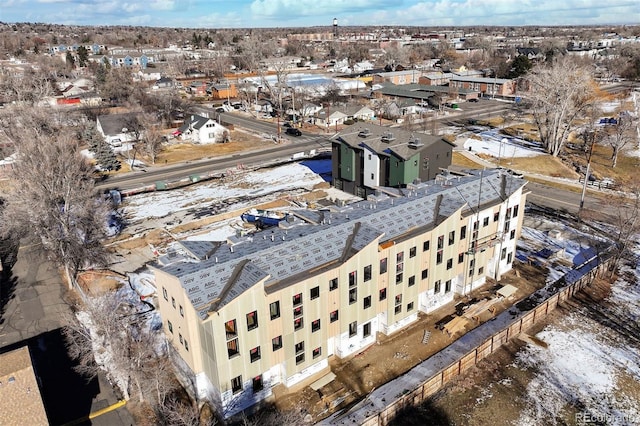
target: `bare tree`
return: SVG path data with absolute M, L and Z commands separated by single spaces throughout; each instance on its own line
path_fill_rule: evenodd
M 53 81 L 50 75 L 40 70 L 36 70 L 30 67 L 23 72 L 17 72 L 10 68 L 3 68 L 0 68 L 0 97 L 4 97 L 7 100 L 13 101 L 20 105 L 32 106 L 50 96 L 54 93 Z
M 35 114 L 29 111 L 23 111 L 17 116 L 22 120 L 17 120 L 6 130 L 18 157 L 9 174 L 12 183 L 0 221 L 0 235 L 14 234 L 23 237 L 32 237 L 40 240 L 53 261 L 64 268 L 71 288 L 80 268 L 106 264 L 108 253 L 100 241 L 105 237 L 107 205 L 94 191 L 93 168 L 81 154 L 79 142 L 74 134 L 55 125 L 49 117 Z
M 617 164 L 618 155 L 623 148 L 631 142 L 636 141 L 638 126 L 638 118 L 628 113 L 621 114 L 616 122 L 605 126 L 604 133 L 605 131 L 604 142 L 612 148 L 612 153 L 611 157 L 612 163 L 611 167 L 615 168 Z
M 637 238 L 638 232 L 640 232 L 640 189 L 636 186 L 625 196 L 614 197 L 609 200 L 610 205 L 616 213 L 614 215 L 614 232 L 613 236 L 614 244 L 611 261 L 609 265 L 609 269 L 611 276 L 615 273 L 622 260 L 627 257 L 635 257 L 633 240 Z
M 161 130 L 160 125 L 147 115 L 146 114 L 145 122 L 146 120 L 145 130 L 140 140 L 143 151 L 154 165 L 158 154 L 162 151 L 163 137 Z
M 527 97 L 531 105 L 534 121 L 538 129 L 541 141 L 546 152 L 554 156 L 558 156 L 565 144 L 570 133 L 577 125 L 576 121 L 584 111 L 596 101 L 596 91 L 590 75 L 585 69 L 578 67 L 566 57 L 555 61 L 548 65 L 539 65 L 529 73 L 527 78 L 531 87 Z

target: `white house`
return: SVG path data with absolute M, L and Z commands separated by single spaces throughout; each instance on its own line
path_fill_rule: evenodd
M 128 123 L 132 123 L 135 118 L 135 113 L 123 113 L 119 114 L 102 115 L 97 118 L 97 130 L 105 139 L 108 143 L 115 147 L 119 147 L 124 143 L 134 141 L 135 137 L 133 132 L 128 127 Z
M 185 123 L 178 129 L 181 139 L 196 144 L 201 144 L 224 143 L 230 141 L 230 133 L 228 129 L 211 119 L 210 118 L 197 115 L 191 115 L 185 119 Z

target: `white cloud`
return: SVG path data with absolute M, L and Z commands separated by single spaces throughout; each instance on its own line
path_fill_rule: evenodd
M 255 15 L 264 16 L 276 16 L 280 15 L 287 16 L 310 16 L 322 14 L 329 14 L 338 15 L 344 12 L 362 10 L 381 9 L 393 7 L 397 7 L 402 4 L 402 1 L 375 0 L 327 0 L 323 1 L 313 0 L 254 0 L 251 4 L 251 10 Z

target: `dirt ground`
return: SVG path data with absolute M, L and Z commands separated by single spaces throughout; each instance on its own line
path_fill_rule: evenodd
M 303 388 L 292 388 L 286 395 L 282 386 L 275 389 L 278 407 L 284 411 L 302 407 L 316 420 L 328 416 L 327 406 L 332 407 L 332 411 L 345 407 L 373 389 L 404 373 L 419 363 L 451 344 L 463 331 L 451 336 L 436 327 L 437 323 L 444 318 L 455 315 L 455 305 L 473 298 L 480 300 L 486 297 L 495 297 L 496 282 L 492 280 L 467 296 L 458 298 L 447 305 L 429 314 L 420 314 L 419 320 L 410 326 L 390 336 L 378 335 L 378 342 L 359 354 L 347 359 L 330 359 L 330 367 L 336 378 L 318 392 L 307 386 Z M 513 296 L 496 304 L 497 311 L 493 313 L 486 311 L 478 317 L 480 321 L 466 320 L 464 330 L 468 331 L 507 309 L 516 301 L 521 299 L 544 286 L 547 271 L 531 265 L 518 264 L 516 268 L 503 276 L 498 287 L 508 284 L 515 286 L 517 291 Z M 431 332 L 427 344 L 422 343 L 426 331 Z
M 395 426 L 430 425 L 453 425 L 482 426 L 490 424 L 497 425 L 515 425 L 520 415 L 528 403 L 526 397 L 527 385 L 536 373 L 534 369 L 520 369 L 514 362 L 516 354 L 526 344 L 524 339 L 514 339 L 482 361 L 463 375 L 458 377 L 448 384 L 422 406 L 409 409 L 399 415 L 391 424 Z M 599 280 L 567 303 L 554 311 L 543 321 L 528 331 L 530 337 L 549 325 L 562 327 L 562 320 L 566 315 L 579 309 L 589 317 L 599 317 L 606 309 L 606 303 L 602 300 L 612 291 L 608 281 Z M 557 423 L 570 426 L 577 425 L 575 414 L 579 411 L 579 407 L 569 405 L 563 410 L 561 418 L 556 419 Z M 631 395 L 637 395 L 640 390 L 640 383 L 634 380 L 623 380 L 622 388 L 616 391 Z

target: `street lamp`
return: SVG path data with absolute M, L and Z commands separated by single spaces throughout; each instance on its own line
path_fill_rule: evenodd
M 501 164 L 501 161 L 503 146 L 506 143 L 508 143 L 508 139 L 507 138 L 503 138 L 500 140 L 499 153 L 498 162 L 498 166 L 502 165 Z

